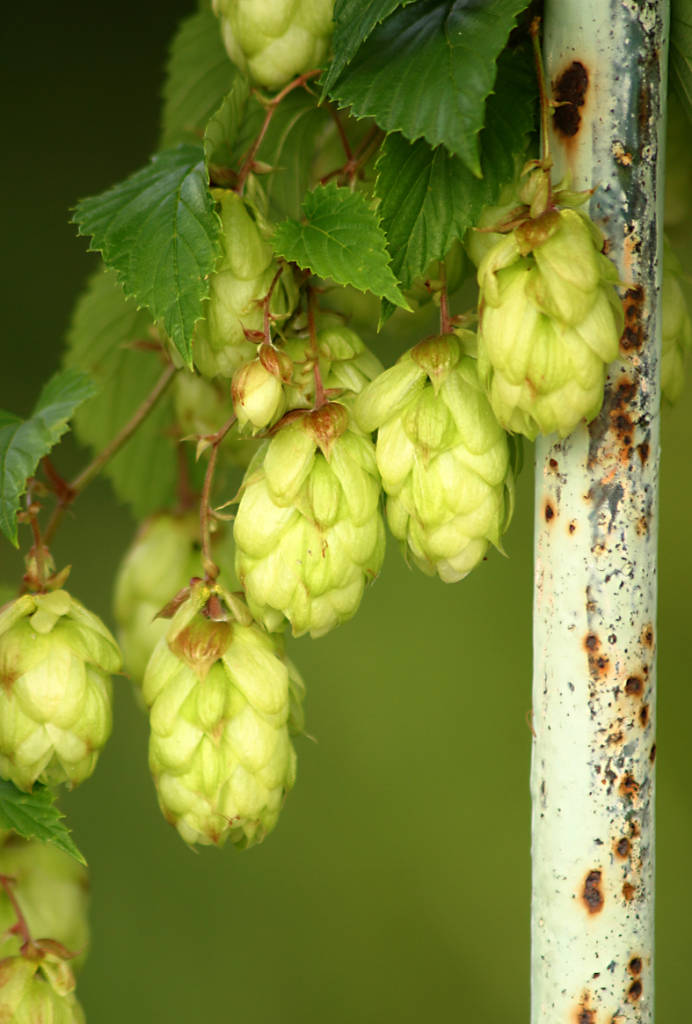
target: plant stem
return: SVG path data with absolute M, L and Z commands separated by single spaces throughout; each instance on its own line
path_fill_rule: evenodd
M 653 1024 L 654 822 L 656 571 L 659 439 L 660 286 L 663 173 L 662 163 L 668 7 L 664 1 L 645 5 L 609 0 L 547 0 L 545 18 L 546 67 L 560 103 L 553 118 L 551 148 L 559 175 L 569 171 L 574 189 L 595 187 L 589 213 L 604 229 L 624 287 L 626 326 L 619 359 L 609 369 L 603 408 L 597 418 L 562 441 L 543 437 L 536 444 L 533 748 L 531 785 L 533 809 L 532 1024 Z M 622 148 L 633 157 L 627 167 L 617 160 Z
M 211 439 L 211 450 L 205 475 L 200 504 L 200 529 L 202 549 L 202 561 L 206 580 L 213 582 L 218 575 L 219 570 L 211 555 L 211 533 L 210 529 L 212 517 L 211 504 L 211 493 L 219 446 L 236 420 L 235 413 Z
M 9 930 L 13 933 L 19 936 L 22 940 L 22 952 L 32 949 L 34 945 L 28 926 L 26 919 L 16 898 L 13 887 L 15 880 L 13 877 L 2 874 L 0 874 L 0 885 L 4 890 L 12 906 L 16 918 L 16 922 Z
M 67 486 L 66 493 L 54 510 L 43 536 L 44 545 L 48 546 L 52 540 L 67 508 L 91 481 L 117 453 L 135 432 L 152 410 L 172 380 L 177 371 L 170 362 L 159 378 L 154 387 L 137 409 L 131 418 L 120 431 L 94 460 L 87 465 Z

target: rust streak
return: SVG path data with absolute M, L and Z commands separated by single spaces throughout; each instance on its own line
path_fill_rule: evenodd
M 553 84 L 553 95 L 556 106 L 554 113 L 553 124 L 556 132 L 565 137 L 572 138 L 577 135 L 580 127 L 581 119 L 580 107 L 584 106 L 586 94 L 589 82 L 588 72 L 582 63 L 574 60 L 558 77 Z
M 599 912 L 603 909 L 604 903 L 604 897 L 601 890 L 602 876 L 602 871 L 598 869 L 594 869 L 589 872 L 585 879 L 582 894 L 582 899 L 586 906 L 589 913 L 594 914 Z

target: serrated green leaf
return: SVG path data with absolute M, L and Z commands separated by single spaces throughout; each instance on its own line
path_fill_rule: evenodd
M 222 42 L 218 19 L 210 10 L 203 10 L 183 20 L 171 44 L 163 95 L 161 148 L 166 149 L 183 142 L 197 142 L 212 115 L 238 80 L 244 81 L 244 76 L 230 61 Z
M 476 0 L 420 0 L 396 11 L 374 30 L 329 92 L 341 105 L 350 106 L 355 117 L 372 116 L 387 132 L 399 131 L 413 141 L 422 137 L 433 146 L 442 144 L 461 159 L 473 174 L 480 177 L 481 169 L 478 136 L 484 121 L 484 103 L 493 88 L 496 75 L 496 60 L 505 45 L 518 13 L 527 6 L 527 0 L 495 0 L 491 3 L 480 3 Z
M 305 222 L 286 220 L 277 226 L 274 239 L 274 249 L 277 254 L 320 277 L 329 278 L 342 285 L 350 285 L 361 291 L 370 291 L 404 308 L 408 307 L 390 267 L 385 235 L 380 226 L 378 217 L 363 195 L 331 183 L 308 192 L 302 205 Z
M 87 370 L 100 386 L 99 395 L 80 409 L 75 418 L 75 433 L 79 440 L 97 452 L 101 451 L 126 423 L 157 381 L 163 369 L 159 353 L 146 346 L 154 343 L 151 317 L 126 299 L 113 273 L 99 270 L 91 279 L 75 308 L 67 337 L 66 365 Z M 166 392 L 135 433 L 104 469 L 118 497 L 130 505 L 136 518 L 142 518 L 161 508 L 170 506 L 174 500 L 177 475 L 176 447 L 173 432 L 174 418 L 172 400 Z
M 392 257 L 392 269 L 406 289 L 421 275 L 431 261 L 443 258 L 455 240 L 460 239 L 476 221 L 483 207 L 496 200 L 503 185 L 515 177 L 517 160 L 525 151 L 527 136 L 533 126 L 536 89 L 530 54 L 526 50 L 515 53 L 506 53 L 500 61 L 495 91 L 488 99 L 486 124 L 481 134 L 481 158 L 483 178 L 477 179 L 459 159 L 442 147 L 431 148 L 423 139 L 411 144 L 399 133 L 388 136 L 383 145 L 377 164 L 376 193 L 380 199 L 379 212 Z
M 26 421 L 7 412 L 0 412 L 0 529 L 14 546 L 18 546 L 17 515 L 21 498 L 25 492 L 27 479 L 34 474 L 39 462 L 52 448 L 68 428 L 68 422 L 79 405 L 95 393 L 94 383 L 84 374 L 76 369 L 56 373 L 43 388 L 31 416 Z
M 207 167 L 211 170 L 215 165 L 232 168 L 238 156 L 236 143 L 244 121 L 250 95 L 249 81 L 239 74 L 220 106 L 209 120 L 204 133 L 204 150 Z
M 322 100 L 326 96 L 336 80 L 375 27 L 396 9 L 414 1 L 412 0 L 359 0 L 336 0 L 334 8 L 334 31 L 332 41 L 333 58 L 322 80 Z
M 86 860 L 75 844 L 63 820 L 64 815 L 55 804 L 55 794 L 49 789 L 37 784 L 30 794 L 19 790 L 9 781 L 0 778 L 0 829 L 11 829 L 24 838 L 49 842 L 85 866 Z
M 676 93 L 680 99 L 688 118 L 692 123 L 692 0 L 673 0 L 671 11 L 670 64 L 671 80 Z
M 191 341 L 195 323 L 202 317 L 202 303 L 209 296 L 209 278 L 220 254 L 220 222 L 208 187 L 201 146 L 183 145 L 155 155 L 148 166 L 102 194 L 79 202 L 73 216 L 81 235 L 92 236 L 90 251 L 101 251 L 107 266 L 114 268 L 127 296 L 135 299 L 138 306 L 146 306 L 168 334 L 187 365 L 191 365 Z

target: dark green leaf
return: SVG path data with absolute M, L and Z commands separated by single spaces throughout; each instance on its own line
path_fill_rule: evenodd
M 443 147 L 431 148 L 423 139 L 411 144 L 399 133 L 390 135 L 385 141 L 377 165 L 376 193 L 380 199 L 379 211 L 392 257 L 392 269 L 404 287 L 409 287 L 431 261 L 443 258 L 455 240 L 460 239 L 476 221 L 483 206 L 496 200 L 503 185 L 515 176 L 518 161 L 525 151 L 527 134 L 532 129 L 535 107 L 535 81 L 528 53 L 506 54 L 500 61 L 495 93 L 490 96 L 487 105 L 487 121 L 481 136 L 482 179 L 475 178 L 458 157 L 453 156 Z
M 334 11 L 335 26 L 332 42 L 333 58 L 322 82 L 322 99 L 327 94 L 344 69 L 375 27 L 393 12 L 396 8 L 405 6 L 413 0 L 346 0 L 336 0 Z
M 208 187 L 201 146 L 184 145 L 154 155 L 149 165 L 101 195 L 80 201 L 76 208 L 74 220 L 79 225 L 79 234 L 92 236 L 90 249 L 102 252 L 105 263 L 116 270 L 126 295 L 135 299 L 138 306 L 146 306 L 164 329 L 187 364 L 191 366 L 191 342 L 194 325 L 202 317 L 202 305 L 209 293 L 209 278 L 220 253 L 220 222 Z
M 24 420 L 10 413 L 0 412 L 0 530 L 17 547 L 17 514 L 21 498 L 25 492 L 27 479 L 34 474 L 40 460 L 50 451 L 67 429 L 68 422 L 77 407 L 95 392 L 94 383 L 83 373 L 75 369 L 57 373 L 44 386 L 30 419 Z
M 690 122 L 692 122 L 692 0 L 673 0 L 672 6 L 670 48 L 670 65 L 671 79 L 676 93 L 680 99 Z
M 237 80 L 244 81 L 244 77 L 230 61 L 222 42 L 218 18 L 206 9 L 183 20 L 171 45 L 163 94 L 162 130 L 161 149 L 167 149 L 181 142 L 197 142 L 209 119 Z
M 99 395 L 80 409 L 75 419 L 75 432 L 80 441 L 98 452 L 118 433 L 154 386 L 163 369 L 160 356 L 155 347 L 157 340 L 152 334 L 152 322 L 146 311 L 138 311 L 132 301 L 126 300 L 114 274 L 99 271 L 93 277 L 76 306 L 67 338 L 66 364 L 88 370 L 100 386 Z M 135 516 L 141 518 L 163 507 L 169 507 L 175 497 L 177 469 L 172 400 L 166 392 L 132 437 L 106 466 L 104 472 L 111 481 L 117 496 L 130 505 Z
M 23 838 L 49 842 L 74 858 L 80 863 L 86 865 L 86 860 L 74 843 L 63 820 L 64 816 L 55 803 L 55 794 L 49 789 L 37 784 L 30 794 L 19 790 L 9 781 L 0 778 L 0 828 L 13 830 Z
M 380 126 L 389 131 L 399 131 L 413 141 L 423 136 L 432 146 L 443 144 L 477 176 L 481 174 L 478 135 L 483 125 L 485 100 L 492 90 L 496 75 L 496 61 L 507 40 L 517 15 L 527 4 L 527 0 L 494 0 L 490 3 L 473 0 L 420 0 L 394 13 L 373 31 L 330 91 L 330 95 L 343 105 L 350 106 L 356 116 L 373 116 Z
M 329 278 L 342 285 L 351 285 L 361 291 L 370 291 L 379 297 L 385 297 L 396 305 L 408 308 L 390 267 L 385 236 L 380 226 L 378 217 L 363 195 L 332 183 L 307 193 L 302 206 L 305 222 L 286 220 L 277 226 L 274 241 L 275 253 L 320 277 Z

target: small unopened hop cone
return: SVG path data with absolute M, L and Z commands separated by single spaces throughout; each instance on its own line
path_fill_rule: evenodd
M 213 0 L 213 8 L 221 20 L 222 34 L 227 52 L 236 65 L 257 83 L 271 90 L 278 90 L 298 74 L 323 66 L 332 32 L 334 0 L 265 0 L 261 4 L 254 0 Z
M 0 960 L 0 1023 L 5 1024 L 76 1024 L 85 1024 L 86 1019 L 81 1006 L 74 995 L 74 977 L 67 963 L 56 963 L 58 958 L 48 956 L 38 959 L 30 958 L 19 955 Z
M 280 629 L 288 618 L 295 636 L 308 632 L 315 638 L 353 616 L 359 606 L 366 583 L 380 573 L 385 547 L 384 528 L 379 508 L 380 482 L 371 440 L 349 426 L 349 414 L 343 405 L 330 403 L 315 411 L 290 414 L 253 460 L 244 478 L 234 529 L 236 545 L 236 570 L 254 617 L 270 630 Z
M 616 267 L 602 252 L 603 236 L 586 214 L 572 209 L 546 208 L 547 199 L 538 206 L 536 197 L 547 182 L 544 171 L 534 171 L 522 195 L 543 211 L 526 218 L 487 252 L 478 268 L 479 299 L 478 366 L 496 416 L 505 429 L 534 439 L 538 433 L 568 435 L 581 421 L 594 419 L 602 406 L 606 366 L 617 357 L 623 324 L 622 306 L 614 287 L 619 281 Z
M 513 486 L 508 437 L 496 421 L 478 378 L 475 360 L 463 355 L 459 341 L 453 334 L 423 340 L 364 390 L 355 403 L 355 415 L 364 430 L 378 430 L 376 457 L 387 499 L 387 517 L 393 535 L 406 544 L 416 565 L 429 575 L 437 574 L 446 583 L 462 579 L 483 559 L 490 544 L 498 546 L 511 514 Z
M 30 790 L 36 781 L 50 785 L 65 782 L 74 787 L 92 774 L 100 752 L 111 732 L 112 716 L 110 674 L 121 671 L 121 655 L 115 640 L 103 623 L 64 589 L 42 594 L 26 594 L 0 609 L 0 774 L 21 789 Z
M 216 586 L 199 582 L 172 619 L 167 635 L 158 642 L 146 670 L 141 690 L 150 711 L 149 761 L 162 811 L 187 843 L 222 845 L 229 837 L 234 844 L 244 848 L 261 841 L 275 826 L 286 793 L 294 786 L 297 759 L 288 733 L 295 722 L 290 702 L 300 702 L 301 693 L 293 669 L 282 657 L 273 639 L 253 623 L 245 605 Z

